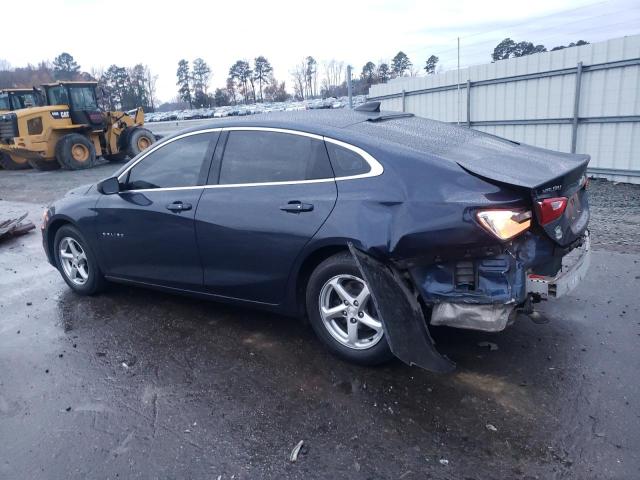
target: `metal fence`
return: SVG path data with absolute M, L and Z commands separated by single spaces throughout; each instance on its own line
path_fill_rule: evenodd
M 384 109 L 408 112 L 421 116 L 464 125 L 521 142 L 557 150 L 590 154 L 592 158 L 589 170 L 591 174 L 625 182 L 640 183 L 640 35 L 597 43 L 461 69 L 425 77 L 397 78 L 386 84 L 372 86 L 368 96 L 372 100 L 382 100 Z

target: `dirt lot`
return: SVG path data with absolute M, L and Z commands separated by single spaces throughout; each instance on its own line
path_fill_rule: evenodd
M 591 222 L 595 250 L 589 278 L 570 296 L 541 306 L 551 321 L 541 326 L 524 319 L 500 334 L 486 334 L 443 329 L 435 332 L 439 347 L 459 364 L 457 372 L 443 377 L 395 362 L 382 368 L 361 368 L 338 361 L 320 346 L 307 325 L 293 319 L 117 285 L 98 297 L 74 296 L 44 257 L 38 232 L 0 243 L 0 479 L 164 478 L 269 478 L 538 479 L 559 478 L 631 479 L 640 477 L 640 390 L 638 379 L 640 328 L 640 187 L 593 180 L 591 187 L 593 216 Z M 24 210 L 38 224 L 42 206 L 71 188 L 109 175 L 115 166 L 107 165 L 81 172 L 0 172 L 0 216 Z M 305 443 L 297 463 L 288 462 L 289 453 L 301 439 Z M 484 341 L 495 343 L 497 351 L 477 345 Z

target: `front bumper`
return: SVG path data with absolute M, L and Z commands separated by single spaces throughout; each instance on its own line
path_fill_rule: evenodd
M 586 276 L 590 265 L 591 256 L 590 238 L 588 232 L 582 245 L 563 257 L 561 270 L 553 277 L 541 275 L 533 273 L 528 274 L 526 282 L 526 289 L 527 293 L 537 295 L 544 299 L 551 298 L 557 298 L 565 295 L 572 291 Z

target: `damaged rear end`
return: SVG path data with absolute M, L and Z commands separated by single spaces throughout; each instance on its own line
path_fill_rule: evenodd
M 449 192 L 459 211 L 461 228 L 466 238 L 447 245 L 447 236 L 440 242 L 432 240 L 442 231 L 434 230 L 425 216 L 425 232 L 406 232 L 406 237 L 392 239 L 386 260 L 371 250 L 351 248 L 376 301 L 392 351 L 405 362 L 438 372 L 450 371 L 454 364 L 438 354 L 428 331 L 428 325 L 497 332 L 514 322 L 518 312 L 532 313 L 534 303 L 568 294 L 584 277 L 589 267 L 589 237 L 587 228 L 589 217 L 586 168 L 590 157 L 584 155 L 572 155 L 521 145 L 474 132 L 466 143 L 445 152 L 469 175 L 499 189 L 500 195 L 488 191 L 482 202 L 458 201 L 455 191 Z M 424 253 L 407 252 L 406 245 L 415 245 L 415 238 L 426 238 Z M 397 338 L 403 335 L 410 336 L 410 340 Z M 465 183 L 457 179 L 453 184 Z M 386 274 L 375 273 L 386 269 Z

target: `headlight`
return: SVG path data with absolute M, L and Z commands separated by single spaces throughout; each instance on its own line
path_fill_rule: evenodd
M 481 210 L 476 213 L 476 218 L 482 227 L 501 240 L 508 240 L 522 233 L 531 227 L 531 211 L 519 210 L 512 210 L 496 209 L 494 210 Z

